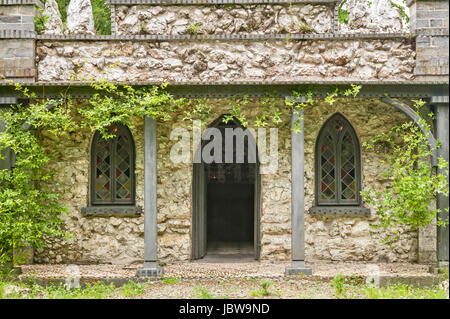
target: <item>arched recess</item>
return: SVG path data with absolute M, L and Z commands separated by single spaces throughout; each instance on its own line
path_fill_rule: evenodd
M 208 199 L 211 192 L 211 186 L 212 168 L 217 169 L 218 177 L 221 171 L 228 170 L 232 179 L 236 177 L 236 171 L 243 168 L 247 170 L 249 183 L 247 187 L 251 187 L 253 203 L 252 202 L 253 228 L 253 251 L 255 259 L 259 259 L 260 251 L 260 216 L 261 180 L 259 172 L 259 159 L 256 141 L 252 134 L 247 134 L 247 139 L 245 155 L 249 146 L 254 147 L 255 151 L 256 159 L 255 163 L 236 164 L 234 159 L 230 164 L 224 163 L 224 154 L 222 154 L 222 163 L 205 163 L 201 155 L 204 146 L 208 144 L 211 140 L 203 140 L 205 134 L 203 133 L 201 145 L 197 147 L 194 158 L 200 158 L 199 164 L 194 162 L 193 166 L 192 193 L 192 259 L 198 259 L 202 258 L 207 254 L 208 248 L 208 208 L 211 208 Z M 223 120 L 226 115 L 222 115 L 210 124 L 207 128 L 218 128 L 222 134 L 222 142 L 224 145 L 225 139 L 224 129 L 229 128 L 246 130 L 236 117 L 226 123 Z M 233 141 L 234 152 L 237 144 Z M 233 231 L 233 229 L 225 229 L 225 231 Z M 225 178 L 227 184 L 229 180 Z M 226 148 L 222 147 L 223 151 Z M 241 168 L 238 165 L 243 165 Z
M 429 146 L 433 151 L 431 157 L 431 164 L 435 167 L 438 163 L 438 157 L 436 147 L 437 143 L 435 138 L 432 132 L 426 129 L 419 123 L 420 117 L 410 106 L 404 103 L 399 100 L 388 97 L 384 97 L 380 100 L 385 103 L 393 106 L 404 113 L 410 118 L 417 124 L 418 124 L 423 133 L 428 136 L 428 142 Z

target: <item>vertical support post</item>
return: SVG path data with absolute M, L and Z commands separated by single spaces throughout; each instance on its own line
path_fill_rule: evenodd
M 144 119 L 144 202 L 144 267 L 137 270 L 137 276 L 140 277 L 161 276 L 163 272 L 162 268 L 158 266 L 157 261 L 157 127 L 156 120 L 147 116 Z
M 291 228 L 291 247 L 292 263 L 290 267 L 286 267 L 286 275 L 297 275 L 301 273 L 308 275 L 312 275 L 312 269 L 305 266 L 304 213 L 304 134 L 303 111 L 294 109 L 292 112 L 291 123 Z M 297 121 L 300 121 L 301 132 L 295 133 L 293 129 Z
M 449 109 L 448 96 L 446 103 L 435 103 L 436 123 L 436 138 L 442 143 L 440 148 L 438 150 L 438 156 L 441 157 L 448 162 L 449 160 Z M 447 225 L 444 227 L 437 226 L 437 259 L 440 266 L 449 266 L 449 226 Z M 437 200 L 437 205 L 441 212 L 439 215 L 443 221 L 450 215 L 445 211 L 449 206 L 449 196 L 438 195 Z M 447 184 L 449 181 L 447 178 Z

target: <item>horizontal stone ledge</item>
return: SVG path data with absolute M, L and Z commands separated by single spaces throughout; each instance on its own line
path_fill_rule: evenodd
M 32 68 L 0 68 L 0 79 L 2 74 L 4 76 L 7 78 L 16 78 L 31 77 L 35 77 L 36 73 L 36 69 Z
M 103 217 L 112 217 L 110 216 L 119 217 L 139 217 L 142 213 L 142 207 L 138 206 L 121 206 L 118 205 L 114 206 L 91 206 L 85 207 L 81 209 L 81 214 L 84 216 L 89 216 L 94 217 L 92 216 Z
M 235 4 L 243 5 L 248 4 L 250 5 L 255 4 L 287 4 L 291 3 L 294 4 L 298 3 L 309 4 L 313 4 L 336 3 L 341 0 L 107 0 L 106 3 L 110 5 L 212 5 Z
M 396 85 L 407 86 L 440 85 L 448 86 L 450 83 L 449 81 L 426 81 L 404 80 L 372 80 L 350 79 L 344 80 L 310 80 L 288 81 L 192 81 L 164 82 L 169 86 L 268 86 L 280 86 L 284 85 L 291 86 L 314 85 L 332 85 L 352 85 L 389 86 Z M 50 82 L 43 81 L 39 81 L 31 83 L 16 81 L 13 83 L 18 83 L 23 84 L 29 87 L 52 86 L 63 86 L 86 87 L 91 86 L 89 82 L 52 81 Z M 157 81 L 111 81 L 109 82 L 121 86 L 119 85 L 137 86 L 160 86 L 163 82 Z M 11 86 L 11 84 L 3 82 L 0 82 L 0 86 Z
M 314 206 L 309 209 L 309 213 L 312 215 L 370 215 L 370 208 L 363 207 L 359 206 Z
M 227 40 L 231 41 L 248 40 L 284 40 L 288 41 L 293 40 L 332 40 L 355 39 L 411 39 L 410 35 L 405 33 L 372 33 L 333 34 L 328 34 L 242 34 L 220 35 L 37 35 L 35 39 L 46 41 L 72 41 L 76 40 L 83 41 L 206 41 Z
M 6 6 L 7 5 L 42 5 L 42 3 L 38 0 L 0 0 L 0 5 Z
M 449 37 L 449 30 L 448 28 L 446 29 L 419 29 L 415 31 L 415 36 L 418 37 L 429 37 L 438 36 L 445 37 Z
M 38 34 L 34 31 L 26 30 L 14 30 L 0 29 L 0 39 L 35 39 L 37 35 Z

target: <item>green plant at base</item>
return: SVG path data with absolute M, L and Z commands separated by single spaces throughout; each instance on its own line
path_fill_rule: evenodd
M 382 242 L 390 245 L 400 238 L 400 227 L 409 227 L 412 231 L 425 227 L 437 219 L 437 226 L 443 226 L 448 224 L 448 220 L 442 220 L 437 214 L 441 212 L 439 208 L 431 207 L 430 203 L 436 199 L 437 194 L 448 197 L 449 189 L 447 182 L 448 176 L 448 163 L 442 158 L 438 158 L 438 165 L 440 173 L 436 174 L 429 160 L 435 150 L 440 147 L 439 143 L 435 148 L 429 148 L 428 135 L 431 131 L 431 127 L 426 120 L 421 117 L 416 125 L 413 121 L 406 122 L 393 128 L 387 133 L 380 134 L 363 145 L 367 150 L 372 150 L 380 145 L 387 145 L 392 151 L 385 162 L 385 172 L 381 175 L 390 181 L 390 185 L 383 191 L 379 191 L 373 186 L 368 190 L 362 191 L 361 195 L 369 205 L 373 205 L 380 222 L 371 226 L 375 228 L 380 228 L 388 230 Z M 425 103 L 421 100 L 414 100 L 415 111 L 418 116 Z M 429 112 L 428 116 L 430 120 L 434 118 L 433 114 Z
M 141 294 L 145 292 L 145 284 L 143 283 L 137 283 L 133 281 L 129 281 L 129 282 L 122 286 L 120 290 L 121 294 L 125 297 L 133 297 L 137 295 Z
M 177 278 L 173 277 L 162 277 L 162 280 L 164 284 L 170 285 L 179 283 L 181 281 Z
M 408 285 L 402 284 L 398 284 L 385 287 L 365 287 L 361 289 L 361 293 L 368 298 L 373 299 L 449 299 L 449 294 L 448 289 L 443 289 L 437 286 L 429 288 L 416 288 Z
M 345 285 L 345 278 L 342 272 L 341 272 L 336 275 L 335 275 L 330 284 L 334 289 L 335 293 L 336 296 L 339 297 L 345 295 L 346 290 Z
M 261 280 L 260 284 L 262 289 L 254 291 L 251 292 L 251 296 L 259 297 L 268 296 L 272 295 L 273 294 L 269 291 L 269 287 L 273 284 L 270 280 Z
M 201 287 L 197 287 L 194 289 L 196 293 L 195 295 L 197 298 L 204 299 L 227 299 L 227 297 L 225 296 L 215 296 L 208 291 L 205 287 L 199 286 Z

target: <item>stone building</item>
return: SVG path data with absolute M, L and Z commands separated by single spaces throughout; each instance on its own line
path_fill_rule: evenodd
M 76 236 L 67 240 L 49 240 L 48 247 L 34 251 L 34 263 L 145 263 L 139 275 L 159 274 L 158 262 L 187 261 L 217 254 L 253 257 L 258 260 L 293 261 L 288 273 L 311 272 L 304 262 L 319 260 L 338 261 L 448 263 L 448 228 L 429 227 L 419 231 L 403 230 L 399 241 L 391 248 L 380 243 L 384 232 L 369 226 L 378 220 L 374 211 L 358 194 L 373 185 L 382 191 L 388 183 L 381 175 L 384 152 L 361 149 L 361 144 L 403 122 L 417 119 L 412 111 L 413 99 L 427 100 L 427 107 L 437 115 L 433 135 L 444 144 L 437 155 L 448 159 L 448 1 L 408 0 L 410 24 L 405 25 L 399 10 L 390 6 L 390 0 L 374 0 L 370 8 L 365 1 L 348 0 L 348 24 L 338 23 L 338 0 L 109 0 L 112 35 L 95 36 L 89 0 L 71 0 L 65 33 L 54 0 L 47 0 L 44 13 L 49 16 L 44 32 L 36 34 L 33 18 L 40 14 L 36 6 L 45 7 L 37 0 L 0 0 L 0 72 L 5 78 L 0 84 L 0 102 L 3 107 L 19 102 L 21 97 L 4 81 L 11 79 L 37 91 L 45 84 L 47 98 L 69 86 L 76 104 L 81 106 L 92 93 L 87 82 L 70 83 L 74 71 L 86 78 L 104 78 L 137 86 L 169 83 L 167 90 L 176 97 L 205 98 L 214 106 L 206 122 L 208 126 L 225 129 L 221 117 L 229 111 L 225 97 L 249 95 L 249 103 L 241 110 L 251 120 L 263 111 L 262 99 L 268 90 L 275 92 L 283 112 L 278 130 L 278 156 L 276 170 L 269 174 L 260 174 L 261 149 L 255 163 L 219 165 L 191 162 L 174 163 L 169 156 L 175 142 L 170 136 L 174 128 L 190 128 L 180 112 L 171 122 L 157 122 L 149 117 L 138 121 L 133 129 L 115 125 L 116 139 L 106 142 L 96 134 L 81 130 L 62 141 L 43 131 L 43 142 L 55 150 L 59 157 L 52 165 L 62 181 L 72 186 L 72 191 L 63 198 L 71 213 L 65 217 L 66 227 Z M 304 109 L 304 114 L 292 112 L 285 102 L 300 85 L 314 85 L 318 101 L 314 107 Z M 325 102 L 324 95 L 335 87 L 346 88 L 351 84 L 362 85 L 357 98 L 341 99 L 332 105 Z M 4 169 L 13 166 L 12 154 L 5 154 Z M 448 198 L 439 197 L 436 206 L 448 208 Z M 303 128 L 298 134 L 290 128 L 299 119 Z M 191 154 L 195 154 L 203 144 L 191 143 Z M 241 123 L 230 121 L 227 128 L 241 128 Z

